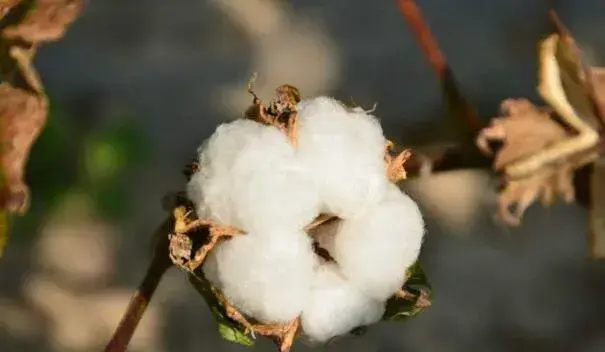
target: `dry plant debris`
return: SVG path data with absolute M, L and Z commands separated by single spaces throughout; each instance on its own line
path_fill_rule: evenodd
M 416 262 L 424 235 L 424 223 L 417 205 L 394 184 L 406 178 L 404 164 L 412 152 L 405 150 L 392 156 L 394 144 L 385 139 L 377 119 L 359 107 L 350 108 L 331 98 L 302 99 L 297 89 L 289 85 L 281 85 L 267 106 L 255 95 L 250 83 L 249 90 L 254 97 L 253 104 L 241 119 L 218 126 L 214 134 L 198 149 L 198 156 L 184 171 L 188 180 L 187 197 L 192 204 L 174 208 L 175 229 L 170 236 L 170 257 L 174 264 L 190 274 L 192 282 L 211 306 L 227 339 L 247 344 L 257 335 L 269 336 L 276 341 L 280 351 L 289 351 L 297 335 L 322 343 L 383 319 L 397 320 L 417 314 L 430 305 L 430 287 Z
M 11 213 L 23 213 L 28 209 L 29 195 L 29 190 L 24 181 L 24 171 L 29 152 L 34 142 L 40 133 L 46 118 L 48 104 L 45 96 L 31 93 L 23 89 L 14 87 L 7 82 L 2 82 L 0 86 L 0 116 L 2 116 L 1 127 L 3 143 L 2 157 L 3 175 L 3 191 L 0 197 L 4 209 Z
M 2 120 L 0 126 L 0 138 L 3 146 L 0 156 L 0 211 L 10 214 L 24 214 L 29 208 L 29 189 L 25 182 L 24 172 L 31 148 L 40 134 L 46 122 L 49 104 L 40 78 L 33 64 L 35 53 L 40 44 L 57 40 L 64 36 L 66 30 L 82 10 L 84 0 L 0 0 L 0 116 Z M 6 232 L 2 231 L 0 243 L 6 243 Z M 0 246 L 0 256 L 4 247 Z
M 504 186 L 499 197 L 499 217 L 506 224 L 515 226 L 520 224 L 524 212 L 536 199 L 540 199 L 544 205 L 551 205 L 556 196 L 561 196 L 567 203 L 575 200 L 573 177 L 576 170 L 596 160 L 599 155 L 599 135 L 592 121 L 596 120 L 588 96 L 586 80 L 582 78 L 578 58 L 573 61 L 569 58 L 571 51 L 556 33 L 541 41 L 539 53 L 540 60 L 538 92 L 550 107 L 537 107 L 525 99 L 507 99 L 502 103 L 501 108 L 505 116 L 493 118 L 491 124 L 480 132 L 476 140 L 478 148 L 487 154 L 493 153 L 488 142 L 496 140 L 503 142 L 503 146 L 496 152 L 493 168 L 503 173 Z M 515 210 L 511 211 L 511 206 L 515 206 Z

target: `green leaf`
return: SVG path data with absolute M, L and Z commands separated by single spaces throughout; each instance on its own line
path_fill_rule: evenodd
M 232 325 L 226 324 L 222 322 L 218 322 L 219 326 L 218 327 L 219 332 L 224 339 L 228 341 L 236 343 L 247 346 L 254 346 L 254 340 L 250 337 L 241 331 L 233 327 Z
M 245 333 L 245 329 L 242 325 L 228 317 L 224 308 L 213 294 L 208 280 L 201 274 L 194 275 L 190 274 L 189 279 L 191 283 L 204 299 L 211 311 L 218 325 L 218 331 L 225 340 L 246 346 L 253 346 L 255 342 L 253 338 L 248 334 Z
M 432 299 L 432 289 L 422 268 L 417 261 L 413 266 L 408 269 L 408 273 L 409 277 L 403 288 L 407 292 L 411 293 L 413 297 L 410 299 L 405 299 L 397 297 L 394 297 L 388 300 L 385 312 L 381 320 L 394 321 L 400 321 L 417 315 L 424 311 L 426 308 L 418 305 L 418 300 L 420 297 L 422 291 L 426 292 L 426 297 L 430 302 Z

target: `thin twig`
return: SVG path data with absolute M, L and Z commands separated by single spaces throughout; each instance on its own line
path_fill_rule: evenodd
M 418 42 L 425 55 L 440 79 L 443 79 L 448 66 L 444 56 L 441 51 L 430 29 L 427 24 L 419 7 L 414 0 L 397 0 L 399 8 L 407 23 L 413 31 Z
M 470 134 L 474 134 L 482 128 L 483 124 L 477 115 L 475 110 L 465 97 L 462 95 L 455 82 L 455 78 L 428 25 L 425 20 L 419 7 L 414 0 L 397 0 L 397 4 L 404 19 L 413 31 L 416 38 L 426 57 L 435 71 L 443 87 L 446 94 L 447 103 L 451 105 L 452 110 L 462 122 L 468 126 Z
M 159 284 L 161 279 L 165 273 L 172 265 L 168 253 L 168 235 L 174 225 L 174 220 L 171 218 L 165 221 L 157 232 L 158 241 L 152 261 L 148 269 L 142 282 L 133 295 L 125 312 L 111 339 L 105 348 L 104 352 L 122 352 L 126 351 L 128 345 Z

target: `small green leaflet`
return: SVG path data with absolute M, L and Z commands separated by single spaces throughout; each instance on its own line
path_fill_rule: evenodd
M 237 322 L 229 318 L 226 313 L 224 308 L 212 292 L 208 280 L 201 274 L 196 273 L 196 275 L 189 274 L 189 280 L 194 287 L 202 296 L 210 309 L 218 325 L 218 331 L 225 340 L 246 346 L 253 346 L 255 342 L 253 338 L 244 332 L 244 328 Z
M 413 266 L 408 269 L 409 278 L 403 288 L 405 290 L 413 295 L 413 299 L 409 300 L 396 297 L 391 298 L 387 302 L 386 309 L 382 319 L 388 321 L 400 321 L 417 315 L 424 311 L 427 308 L 418 307 L 417 304 L 421 291 L 425 291 L 428 295 L 427 299 L 432 302 L 432 289 L 422 268 L 417 261 Z

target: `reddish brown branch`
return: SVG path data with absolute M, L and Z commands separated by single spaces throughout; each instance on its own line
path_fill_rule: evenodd
M 404 18 L 412 30 L 422 50 L 440 79 L 443 79 L 446 73 L 448 66 L 444 56 L 441 51 L 430 29 L 427 24 L 419 7 L 414 0 L 397 0 L 399 8 Z
M 165 273 L 172 265 L 168 255 L 168 234 L 170 230 L 171 221 L 166 221 L 160 228 L 158 235 L 160 239 L 156 247 L 155 254 L 142 282 L 134 294 L 130 301 L 126 311 L 123 316 L 111 339 L 105 348 L 105 352 L 125 352 L 129 343 L 158 286 L 161 279 Z
M 404 19 L 408 24 L 413 32 L 416 39 L 427 59 L 435 71 L 443 87 L 446 101 L 452 114 L 456 115 L 456 119 L 468 126 L 470 134 L 473 135 L 480 130 L 483 126 L 474 109 L 458 88 L 454 76 L 427 23 L 419 7 L 414 0 L 397 0 L 398 7 Z

